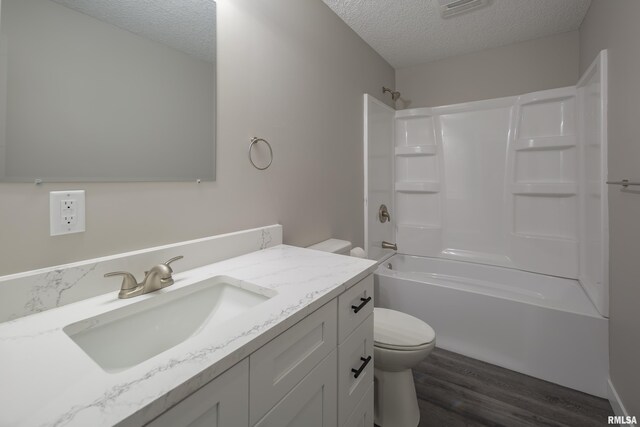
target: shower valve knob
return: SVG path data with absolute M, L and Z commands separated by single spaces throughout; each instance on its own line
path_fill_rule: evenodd
M 384 223 L 388 221 L 391 221 L 391 218 L 387 208 L 386 205 L 382 204 L 379 209 L 378 214 L 379 222 Z

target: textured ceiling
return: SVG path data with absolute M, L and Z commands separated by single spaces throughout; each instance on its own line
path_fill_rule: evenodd
M 192 55 L 209 62 L 215 62 L 216 0 L 59 0 L 52 0 L 57 3 L 136 34 L 169 46 Z
M 445 19 L 440 16 L 438 0 L 322 0 L 332 9 L 360 36 L 394 67 L 399 68 L 425 63 L 451 56 L 458 55 L 578 29 L 588 9 L 591 0 L 490 0 L 489 6 Z

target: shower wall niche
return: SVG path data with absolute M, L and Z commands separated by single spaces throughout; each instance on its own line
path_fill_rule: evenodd
M 389 155 L 394 177 L 392 213 L 398 252 L 410 255 L 446 258 L 494 265 L 580 280 L 601 313 L 606 316 L 608 307 L 606 242 L 606 167 L 606 133 L 601 130 L 606 122 L 606 52 L 603 52 L 578 86 L 549 90 L 517 96 L 439 107 L 396 111 L 394 120 L 395 136 Z

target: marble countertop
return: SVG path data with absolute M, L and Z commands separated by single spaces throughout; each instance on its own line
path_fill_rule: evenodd
M 373 261 L 282 245 L 175 274 L 176 284 L 156 292 L 168 293 L 210 277 L 224 275 L 274 290 L 278 294 L 239 317 L 220 325 L 215 334 L 199 333 L 174 347 L 138 365 L 117 373 L 107 373 L 93 361 L 64 333 L 63 328 L 72 323 L 155 296 L 153 293 L 126 300 L 117 299 L 117 291 L 0 324 L 0 426 L 108 426 L 112 425 L 139 426 L 154 418 L 356 283 L 374 271 L 376 265 Z

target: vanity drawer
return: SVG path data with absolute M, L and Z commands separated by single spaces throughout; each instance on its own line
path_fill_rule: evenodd
M 360 325 L 338 348 L 338 399 L 340 403 L 338 413 L 338 425 L 342 427 L 351 414 L 373 384 L 374 372 L 374 357 L 373 314 L 370 314 Z
M 338 343 L 343 342 L 356 327 L 373 312 L 373 308 L 374 304 L 373 297 L 374 282 L 373 275 L 369 275 L 364 279 L 339 296 L 338 301 L 338 315 L 339 319 L 338 332 Z
M 323 359 L 336 348 L 337 340 L 337 303 L 334 299 L 265 345 L 250 356 L 250 425 L 254 425 L 259 420 L 278 402 L 289 392 Z
M 374 425 L 374 386 L 372 384 L 356 407 L 351 415 L 346 422 L 343 427 L 370 427 Z

